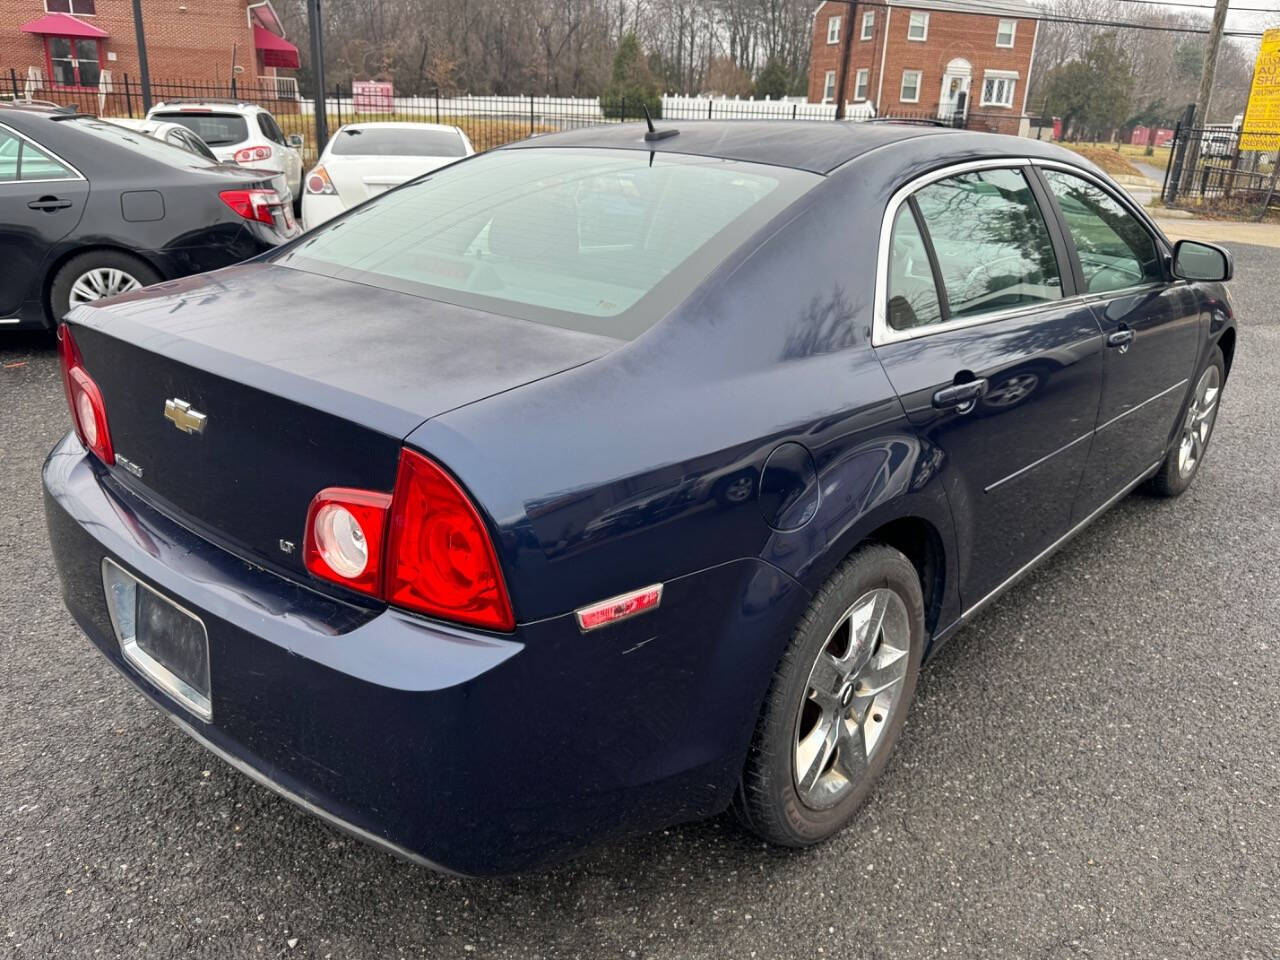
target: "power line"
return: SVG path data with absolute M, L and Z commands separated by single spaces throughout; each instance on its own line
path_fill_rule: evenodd
M 1147 6 L 1170 7 L 1176 7 L 1201 10 L 1209 14 L 1213 12 L 1214 7 L 1191 2 L 1176 2 L 1176 0 L 1119 0 L 1119 2 L 1132 3 Z M 1280 8 L 1246 7 L 1231 7 L 1228 13 L 1257 13 L 1280 14 Z

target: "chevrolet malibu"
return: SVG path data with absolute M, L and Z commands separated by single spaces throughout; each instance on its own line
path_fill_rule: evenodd
M 479 876 L 541 866 L 608 839 L 733 809 L 750 829 L 777 845 L 813 845 L 844 827 L 885 766 L 904 723 L 922 662 L 990 601 L 1137 486 L 1166 498 L 1184 492 L 1202 466 L 1236 345 L 1227 253 L 1204 243 L 1170 244 L 1139 206 L 1087 161 L 1045 143 L 917 125 L 682 121 L 678 130 L 617 125 L 547 136 L 467 159 L 391 190 L 254 262 L 75 308 L 59 331 L 72 431 L 44 465 L 47 519 L 68 610 L 109 662 L 189 734 L 249 776 L 359 837 L 438 869 Z

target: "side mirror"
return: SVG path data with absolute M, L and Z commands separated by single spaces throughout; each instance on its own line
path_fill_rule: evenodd
M 1197 281 L 1227 281 L 1233 277 L 1233 261 L 1229 251 L 1216 245 L 1192 240 L 1179 240 L 1174 246 L 1172 270 L 1175 276 L 1183 279 Z
M 290 147 L 296 149 L 303 149 L 305 141 L 301 134 L 294 133 L 288 135 L 286 138 L 286 144 Z

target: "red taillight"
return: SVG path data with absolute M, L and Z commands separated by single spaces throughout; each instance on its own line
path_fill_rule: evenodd
M 106 465 L 114 465 L 115 459 L 107 421 L 105 406 L 99 388 L 83 367 L 80 353 L 68 326 L 63 322 L 58 329 L 59 357 L 67 399 L 77 434 L 83 445 L 90 450 Z
M 401 455 L 393 502 L 385 575 L 385 597 L 389 603 L 441 617 L 498 630 L 511 630 L 514 626 L 513 614 L 491 539 L 480 515 L 456 481 L 428 458 L 405 448 Z
M 391 495 L 355 489 L 334 487 L 322 490 L 313 499 L 308 512 L 304 550 L 304 562 L 308 570 L 316 576 L 374 596 L 381 596 L 383 549 Z
M 307 192 L 313 195 L 333 195 L 336 191 L 327 172 L 323 166 L 319 165 L 309 175 L 306 182 Z
M 243 148 L 235 152 L 233 156 L 234 162 L 238 164 L 244 164 L 268 160 L 272 155 L 272 148 L 264 145 L 251 147 Z
M 274 190 L 263 189 L 253 190 L 224 190 L 219 195 L 221 199 L 242 218 L 275 226 L 275 213 L 284 209 L 284 202 Z
M 401 453 L 394 495 L 348 488 L 326 488 L 314 497 L 307 515 L 303 561 L 312 575 L 385 600 L 396 606 L 463 623 L 504 631 L 514 629 L 514 618 L 493 545 L 483 521 L 462 488 L 443 469 L 424 456 L 406 448 Z

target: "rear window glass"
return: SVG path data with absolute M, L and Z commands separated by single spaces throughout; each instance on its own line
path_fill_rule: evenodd
M 465 147 L 459 134 L 453 131 L 403 128 L 343 129 L 334 140 L 331 147 L 331 154 L 338 155 L 416 156 L 437 157 L 465 157 Z
M 447 168 L 387 193 L 310 234 L 275 258 L 283 265 L 602 335 L 630 340 L 648 328 L 691 291 L 721 259 L 821 178 L 798 170 L 709 158 L 626 150 L 524 148 L 495 151 Z
M 152 119 L 161 119 L 181 124 L 196 133 L 209 145 L 213 147 L 230 145 L 242 142 L 249 138 L 248 124 L 243 116 L 231 114 L 176 112 L 151 114 Z
M 209 164 L 206 159 L 189 151 L 143 133 L 108 122 L 90 118 L 73 121 L 81 131 L 117 145 L 129 148 L 150 158 L 173 166 L 185 168 L 197 167 L 206 168 Z

